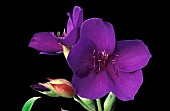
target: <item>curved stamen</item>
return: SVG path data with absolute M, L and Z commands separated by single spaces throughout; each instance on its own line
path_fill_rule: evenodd
M 94 61 L 93 59 L 94 63 L 93 61 L 93 67 L 95 67 L 96 57 L 94 55 L 93 57 Z
M 101 65 L 101 60 L 98 60 L 99 65 L 98 66 L 98 71 L 102 70 L 100 69 Z
M 112 61 L 113 66 L 114 70 L 113 68 L 115 74 L 118 76 L 119 76 L 118 71 L 118 70 L 115 66 L 116 60 L 119 55 L 115 54 L 112 54 L 115 56 L 113 60 Z

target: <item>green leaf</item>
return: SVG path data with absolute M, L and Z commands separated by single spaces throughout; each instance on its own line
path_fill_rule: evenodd
M 40 97 L 33 97 L 29 99 L 24 105 L 22 109 L 22 111 L 30 111 L 34 103 L 37 99 L 42 98 Z
M 116 98 L 115 96 L 111 91 L 105 100 L 104 105 L 104 111 L 112 111 L 115 104 Z
M 95 110 L 95 105 L 94 101 L 86 98 L 81 98 L 83 97 L 78 96 L 82 101 L 84 103 L 89 107 L 94 110 Z M 78 98 L 75 98 L 73 99 L 81 104 L 82 103 L 78 100 L 76 99 Z

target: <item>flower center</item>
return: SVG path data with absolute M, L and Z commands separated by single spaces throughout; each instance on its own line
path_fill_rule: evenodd
M 93 70 L 97 73 L 98 73 L 102 70 L 105 70 L 107 66 L 108 62 L 108 59 L 110 62 L 111 59 L 111 63 L 113 65 L 114 75 L 115 73 L 118 77 L 119 76 L 118 73 L 118 71 L 115 65 L 116 61 L 116 58 L 119 56 L 115 54 L 112 56 L 111 55 L 112 59 L 111 57 L 110 60 L 109 59 L 109 56 L 108 53 L 105 52 L 105 50 L 100 52 L 96 52 L 94 49 L 93 54 L 93 64 L 92 68 L 88 68 L 89 70 Z
M 91 70 L 95 70 L 96 73 L 99 73 L 100 71 L 105 69 L 107 65 L 108 59 L 108 53 L 105 52 L 105 50 L 100 52 L 96 52 L 94 49 L 93 54 L 93 67 L 91 69 L 89 68 Z

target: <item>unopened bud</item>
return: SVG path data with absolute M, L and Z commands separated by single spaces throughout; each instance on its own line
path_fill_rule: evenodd
M 51 97 L 57 97 L 61 96 L 59 97 L 71 98 L 76 94 L 73 88 L 71 83 L 65 79 L 49 79 L 48 77 L 49 82 L 43 83 L 39 83 L 31 86 L 32 88 L 41 93 Z

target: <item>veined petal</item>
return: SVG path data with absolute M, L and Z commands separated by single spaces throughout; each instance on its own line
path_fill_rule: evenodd
M 103 22 L 102 19 L 98 18 L 92 18 L 90 19 L 89 19 L 83 22 L 80 32 L 80 37 L 83 38 L 87 38 L 95 43 L 96 47 L 97 47 L 98 51 L 103 51 L 105 50 L 108 54 L 112 54 L 114 50 L 115 46 L 115 35 L 114 30 L 112 24 L 111 24 L 107 22 Z
M 80 27 L 83 22 L 83 9 L 80 8 L 82 7 L 76 6 L 75 6 L 73 10 L 73 22 L 75 27 Z
M 110 78 L 112 79 L 112 86 L 110 88 L 117 98 L 119 98 L 119 99 L 124 101 L 133 100 L 135 95 L 138 91 L 143 81 L 142 70 L 138 70 L 133 72 L 123 72 L 119 71 L 118 74 L 115 74 L 114 72 L 114 68 L 111 66 L 110 65 L 107 71 L 108 74 L 110 74 Z
M 136 70 L 140 69 L 147 65 L 148 62 L 151 57 L 151 55 L 149 51 L 147 46 L 140 40 L 124 40 L 122 41 L 118 41 L 116 45 L 116 49 L 114 53 L 118 56 L 116 60 L 116 67 L 117 65 L 120 69 L 118 70 L 121 70 L 125 72 L 132 72 Z
M 33 48 L 39 51 L 48 52 L 55 52 L 62 51 L 62 47 L 61 46 L 52 34 L 53 33 L 44 32 L 41 32 L 34 34 L 32 39 L 31 40 L 29 44 L 29 47 Z
M 75 44 L 74 48 L 70 51 L 67 59 L 68 63 L 69 64 L 71 68 L 74 73 L 80 76 L 84 76 L 84 74 L 88 75 L 88 73 L 86 74 L 87 73 L 83 73 L 81 72 L 88 72 L 88 71 L 89 69 L 87 68 L 93 66 L 93 51 L 96 50 L 95 44 L 90 40 L 86 38 L 80 38 L 77 44 Z M 82 69 L 83 67 L 84 69 L 85 70 L 81 71 Z M 78 71 L 82 73 L 79 73 L 77 73 L 78 70 L 80 70 Z
M 72 79 L 72 83 L 73 87 L 76 91 L 76 93 L 80 96 L 84 98 L 92 99 L 92 100 L 103 97 L 104 96 L 110 92 L 111 90 L 110 85 L 110 81 L 109 77 L 106 73 L 105 71 L 102 71 L 97 74 L 93 72 L 94 73 L 91 73 L 87 76 L 83 78 L 80 78 L 74 74 Z
M 69 18 L 68 17 L 67 26 L 67 36 L 74 28 L 74 27 L 72 19 L 70 13 L 68 12 L 67 14 Z

